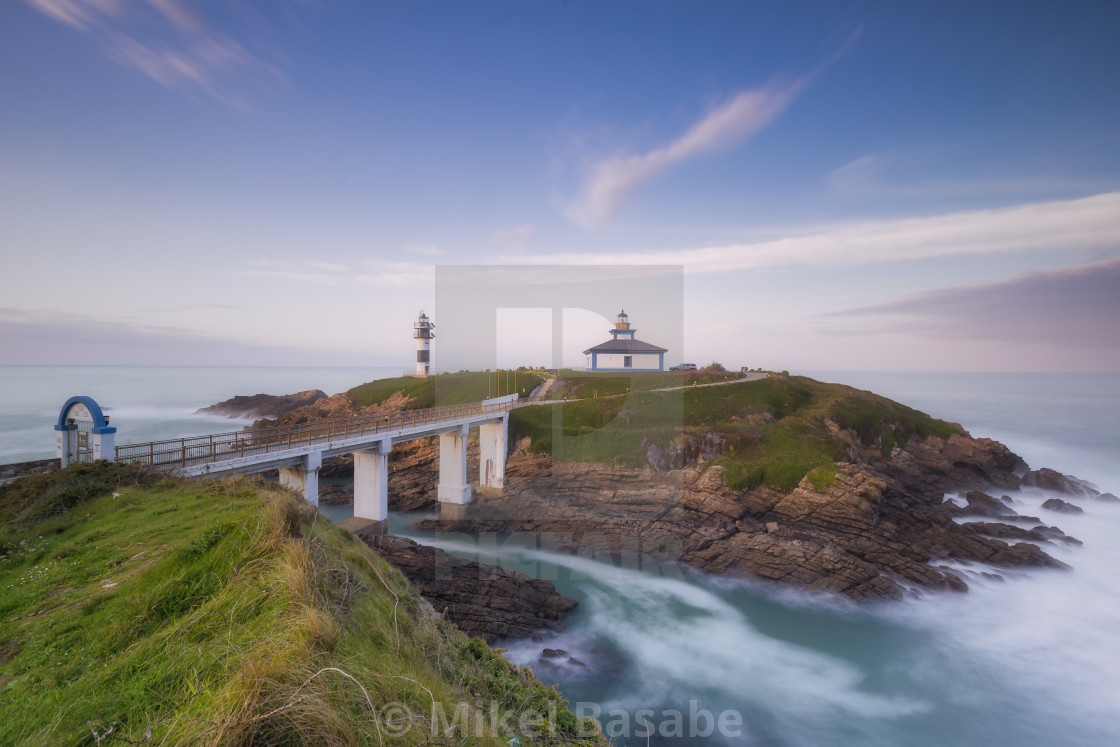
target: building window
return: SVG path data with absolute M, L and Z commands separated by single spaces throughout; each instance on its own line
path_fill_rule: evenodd
M 632 356 L 624 356 L 624 368 L 628 368 L 632 367 Z

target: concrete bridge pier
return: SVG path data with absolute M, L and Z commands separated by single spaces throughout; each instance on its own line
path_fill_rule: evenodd
M 300 491 L 311 504 L 318 505 L 319 491 L 319 474 L 322 464 L 322 452 L 314 451 L 303 456 L 300 462 L 296 464 L 279 468 L 279 480 L 282 485 Z
M 455 431 L 440 433 L 439 480 L 437 498 L 442 504 L 463 505 L 469 503 L 471 498 L 471 489 L 467 481 L 466 441 L 470 426 L 462 424 Z
M 385 521 L 388 516 L 387 489 L 389 467 L 388 460 L 392 445 L 390 438 L 385 438 L 375 444 L 373 449 L 354 451 L 354 517 L 374 521 Z
M 504 487 L 504 479 L 508 434 L 508 416 L 502 418 L 500 422 L 480 425 L 479 429 L 480 449 L 480 483 L 482 487 L 500 490 Z

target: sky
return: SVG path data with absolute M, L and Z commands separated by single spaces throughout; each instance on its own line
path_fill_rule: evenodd
M 1112 2 L 627 2 L 608 0 L 417 2 L 362 0 L 9 0 L 0 6 L 0 364 L 413 365 L 412 323 L 424 308 L 438 325 L 433 365 L 456 369 L 439 355 L 439 318 L 456 310 L 436 292 L 437 266 L 481 265 L 507 269 L 521 286 L 542 266 L 669 266 L 683 269 L 682 340 L 665 360 L 775 369 L 1120 372 L 1120 4 Z M 499 363 L 551 364 L 551 310 L 519 307 L 496 314 Z M 609 313 L 580 311 L 574 302 L 564 315 L 563 364 L 582 364 L 581 350 L 607 339 Z M 626 308 L 640 338 L 658 344 L 667 301 L 622 286 L 602 307 Z

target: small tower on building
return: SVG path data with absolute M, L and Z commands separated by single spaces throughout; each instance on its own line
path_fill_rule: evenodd
M 585 350 L 587 369 L 595 371 L 664 371 L 664 355 L 667 349 L 636 339 L 635 335 L 636 331 L 630 324 L 628 315 L 623 309 L 617 317 L 614 328 L 610 330 L 611 340 Z
M 633 340 L 636 330 L 631 329 L 628 314 L 622 309 L 616 319 L 615 327 L 610 332 L 614 340 L 625 339 Z
M 434 338 L 434 324 L 430 322 L 427 315 L 421 310 L 418 320 L 414 325 L 414 337 L 416 341 L 417 356 L 416 361 L 416 376 L 427 377 L 430 373 L 431 351 L 431 342 Z

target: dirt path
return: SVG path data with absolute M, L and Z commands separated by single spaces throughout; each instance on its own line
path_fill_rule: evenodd
M 557 379 L 553 377 L 548 379 L 532 392 L 529 399 L 514 406 L 526 406 L 566 402 L 575 402 L 593 400 L 602 400 L 629 396 L 630 392 L 624 394 L 608 395 L 601 397 L 556 400 L 544 399 L 556 383 Z M 766 378 L 772 374 L 762 372 L 745 373 L 742 378 L 731 380 L 653 389 L 641 391 L 650 392 L 664 392 L 727 385 L 759 380 Z

